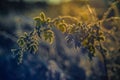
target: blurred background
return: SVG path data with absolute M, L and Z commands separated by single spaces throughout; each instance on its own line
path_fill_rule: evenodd
M 54 73 L 54 75 L 51 74 L 51 72 L 46 66 L 39 58 L 38 55 L 34 55 L 30 54 L 25 60 L 25 62 L 21 65 L 17 65 L 16 61 L 12 55 L 11 49 L 17 47 L 16 45 L 17 38 L 21 35 L 26 31 L 27 32 L 31 31 L 34 27 L 34 23 L 33 18 L 37 16 L 39 16 L 40 12 L 43 12 L 48 16 L 46 17 L 55 18 L 59 16 L 72 16 L 77 18 L 80 20 L 90 23 L 90 22 L 94 22 L 96 20 L 95 18 L 100 19 L 98 20 L 102 19 L 104 12 L 106 12 L 113 2 L 118 1 L 116 0 L 0 0 L 0 80 L 105 80 L 103 76 L 102 77 L 98 75 L 97 76 L 97 72 L 93 70 L 93 74 L 89 75 L 89 77 L 86 76 L 89 74 L 89 68 L 84 68 L 88 71 L 84 71 L 84 69 L 74 66 L 73 70 L 70 70 L 71 73 L 70 76 L 76 76 L 72 78 L 66 77 L 63 73 L 61 79 L 60 74 L 59 72 Z M 120 21 L 116 21 L 116 23 L 114 23 L 114 25 L 110 22 L 105 23 L 104 25 L 106 30 L 114 30 L 115 33 L 111 36 L 116 36 L 114 41 L 114 37 L 111 39 L 113 39 L 111 44 L 109 44 L 109 40 L 107 46 L 113 46 L 108 48 L 111 52 L 111 56 L 115 56 L 108 59 L 109 67 L 108 65 L 109 71 L 109 80 L 120 80 L 120 75 L 119 77 L 120 71 L 120 38 L 119 33 L 120 27 L 118 23 L 120 22 Z M 118 3 L 116 7 L 112 10 L 109 16 L 109 17 L 114 16 L 120 16 L 120 3 Z M 101 66 L 98 61 L 96 64 L 99 67 L 101 72 L 104 73 L 104 70 L 100 68 Z M 93 19 L 90 13 L 90 9 L 92 12 L 96 17 Z M 82 66 L 85 67 L 88 62 L 84 63 L 81 64 L 85 64 Z M 82 75 L 79 77 L 75 75 L 77 75 Z M 111 68 L 110 65 L 114 65 Z M 113 26 L 118 26 L 116 27 Z

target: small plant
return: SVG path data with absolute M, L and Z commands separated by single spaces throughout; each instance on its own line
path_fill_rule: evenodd
M 91 61 L 93 57 L 95 57 L 97 52 L 99 52 L 101 56 L 102 55 L 105 67 L 106 73 L 107 76 L 107 70 L 106 63 L 107 65 L 106 58 L 106 54 L 108 54 L 108 51 L 104 45 L 104 44 L 107 40 L 106 37 L 107 37 L 106 33 L 109 33 L 102 27 L 104 22 L 107 21 L 116 19 L 120 19 L 120 17 L 113 17 L 107 18 L 107 17 L 110 12 L 111 8 L 109 8 L 109 10 L 104 14 L 102 19 L 101 20 L 97 20 L 93 23 L 89 23 L 89 24 L 82 21 L 80 21 L 73 17 L 67 16 L 69 17 L 63 16 L 53 19 L 46 17 L 46 16 L 42 11 L 39 16 L 34 18 L 35 24 L 35 26 L 33 30 L 29 33 L 26 33 L 25 31 L 24 35 L 20 36 L 18 40 L 17 39 L 18 47 L 17 49 L 12 49 L 13 53 L 18 56 L 18 63 L 22 63 L 22 59 L 24 55 L 24 53 L 28 52 L 29 53 L 38 53 L 39 46 L 42 41 L 44 41 L 51 45 L 54 43 L 56 35 L 55 37 L 55 34 L 54 29 L 56 29 L 60 31 L 65 37 L 65 39 L 68 45 L 72 43 L 73 44 L 74 44 L 76 49 L 79 48 L 79 49 L 84 48 L 87 50 L 88 54 L 88 56 L 90 60 Z M 73 24 L 68 23 L 65 19 L 74 20 L 77 22 Z M 106 79 L 108 79 L 107 77 Z

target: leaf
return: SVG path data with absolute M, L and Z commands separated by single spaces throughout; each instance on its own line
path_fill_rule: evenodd
M 50 44 L 53 43 L 54 35 L 52 31 L 50 30 L 46 30 L 48 31 L 44 32 L 43 37 L 44 35 L 44 40 L 50 43 Z
M 35 24 L 36 27 L 40 27 L 42 23 L 42 19 L 41 21 L 40 17 L 35 17 L 34 19 L 36 23 Z
M 89 48 L 90 53 L 94 54 L 95 53 L 95 49 L 94 46 L 91 45 Z
M 32 19 L 36 20 L 34 21 L 40 21 L 40 17 L 36 17 Z
M 17 42 L 20 47 L 23 47 L 25 44 L 25 42 L 23 38 L 20 38 L 20 40 L 19 38 Z
M 100 38 L 100 40 L 104 41 L 105 39 L 105 37 L 103 36 L 98 37 Z
M 46 17 L 44 13 L 42 12 L 41 11 L 40 16 L 41 20 L 44 21 L 46 20 Z
M 66 24 L 61 23 L 61 25 L 60 23 L 57 27 L 60 31 L 64 33 L 65 31 L 66 33 Z
M 101 40 L 104 41 L 105 39 L 105 37 L 103 36 L 99 36 L 95 38 L 99 41 Z
M 24 36 L 26 37 L 27 36 L 27 32 L 24 32 Z
M 24 52 L 20 51 L 18 53 L 18 64 L 21 64 L 23 60 L 23 53 Z
M 47 18 L 47 20 L 45 21 L 50 22 L 51 20 L 51 18 Z
M 33 43 L 33 44 L 30 45 L 29 50 L 31 52 L 36 53 L 38 49 L 38 45 Z
M 86 39 L 84 40 L 83 40 L 82 44 L 83 46 L 87 46 L 88 44 L 88 40 Z

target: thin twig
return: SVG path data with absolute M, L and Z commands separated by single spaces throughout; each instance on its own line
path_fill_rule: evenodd
M 103 20 L 104 20 L 108 17 L 109 13 L 113 10 L 115 5 L 120 2 L 120 1 L 115 1 L 117 2 L 112 3 L 110 8 L 108 8 L 108 9 L 103 15 L 102 21 Z
M 0 35 L 6 36 L 5 37 L 10 39 L 15 42 L 17 41 L 17 38 L 16 37 L 9 34 L 3 31 L 0 31 Z

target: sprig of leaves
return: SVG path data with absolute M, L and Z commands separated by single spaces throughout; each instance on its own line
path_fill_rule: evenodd
M 18 54 L 22 54 L 26 52 L 35 53 L 37 52 L 39 48 L 39 44 L 41 41 L 45 41 L 51 44 L 54 42 L 54 38 L 55 38 L 54 34 L 55 34 L 52 30 L 53 27 L 56 28 L 62 32 L 66 37 L 67 38 L 65 38 L 68 43 L 68 44 L 72 42 L 70 41 L 73 41 L 75 45 L 75 48 L 79 48 L 83 47 L 87 49 L 89 54 L 88 53 L 88 57 L 92 60 L 92 57 L 94 57 L 97 49 L 99 52 L 98 46 L 102 47 L 100 49 L 101 50 L 105 49 L 99 44 L 97 43 L 101 43 L 102 44 L 105 39 L 105 34 L 101 27 L 101 24 L 97 24 L 99 23 L 97 22 L 93 24 L 92 23 L 90 24 L 85 23 L 81 21 L 78 22 L 78 20 L 75 24 L 67 23 L 65 18 L 69 18 L 68 17 L 59 17 L 55 19 L 52 20 L 51 18 L 47 18 L 45 14 L 42 11 L 39 16 L 34 18 L 35 24 L 35 28 L 30 33 L 26 33 L 17 40 L 19 41 L 17 41 L 19 49 L 16 49 L 19 51 L 13 50 Z M 74 17 L 70 17 L 70 19 L 73 19 L 74 21 Z M 75 19 L 76 21 L 76 18 Z

